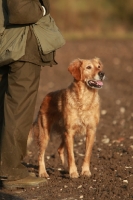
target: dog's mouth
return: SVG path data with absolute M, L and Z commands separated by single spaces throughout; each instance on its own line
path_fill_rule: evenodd
M 104 83 L 100 80 L 89 80 L 87 83 L 88 86 L 92 88 L 97 88 L 98 89 L 102 88 L 103 84 Z

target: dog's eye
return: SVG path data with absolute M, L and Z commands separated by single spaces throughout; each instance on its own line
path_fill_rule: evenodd
M 99 69 L 102 67 L 99 65 L 98 68 Z
M 93 68 L 90 66 L 85 67 L 88 69 L 89 69 Z

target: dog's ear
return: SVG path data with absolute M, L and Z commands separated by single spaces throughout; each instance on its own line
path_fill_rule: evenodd
M 95 57 L 94 60 L 95 61 L 100 64 L 102 64 L 101 60 L 99 59 L 101 58 Z
M 82 64 L 82 60 L 78 58 L 78 59 L 75 60 L 71 62 L 68 68 L 68 70 L 76 80 L 79 80 L 77 81 L 81 80 L 81 68 L 80 68 Z

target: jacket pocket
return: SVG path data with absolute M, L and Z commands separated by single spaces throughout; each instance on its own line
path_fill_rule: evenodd
M 50 53 L 50 52 L 54 51 L 59 48 L 65 44 L 65 41 L 63 37 L 55 23 L 54 19 L 50 15 L 45 16 L 38 21 L 38 22 L 33 25 L 33 29 L 38 42 L 38 44 L 41 48 L 43 53 L 46 54 Z
M 0 66 L 2 66 L 10 63 L 17 60 L 22 57 L 25 53 L 25 48 L 26 44 L 27 34 L 29 29 L 28 25 L 27 27 L 20 27 L 5 29 L 4 33 L 1 38 L 0 58 Z

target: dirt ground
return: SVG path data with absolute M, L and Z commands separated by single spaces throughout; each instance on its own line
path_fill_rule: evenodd
M 72 60 L 76 58 L 83 58 L 87 59 L 95 57 L 100 57 L 104 65 L 104 69 L 106 76 L 104 83 L 104 86 L 99 92 L 101 99 L 101 116 L 99 125 L 97 131 L 97 135 L 92 154 L 91 163 L 91 170 L 92 174 L 91 178 L 84 177 L 80 177 L 77 179 L 70 179 L 67 172 L 65 172 L 61 164 L 57 151 L 59 141 L 58 137 L 51 140 L 48 147 L 46 155 L 46 166 L 50 177 L 46 186 L 25 191 L 14 191 L 10 192 L 4 189 L 0 190 L 0 200 L 82 200 L 124 200 L 133 199 L 133 104 L 133 41 L 129 40 L 88 40 L 84 41 L 75 41 L 67 42 L 65 46 L 57 51 L 56 59 L 59 64 L 53 68 L 47 67 L 41 71 L 41 78 L 35 114 L 35 117 L 41 102 L 46 93 L 63 88 L 67 87 L 73 79 L 67 70 L 67 67 Z M 85 145 L 84 136 L 75 139 L 75 149 L 74 149 L 77 166 L 79 171 L 81 170 L 81 165 L 83 160 Z M 31 155 L 25 158 L 25 162 L 28 164 L 29 170 L 38 173 L 37 150 L 36 146 L 33 146 L 31 150 Z

